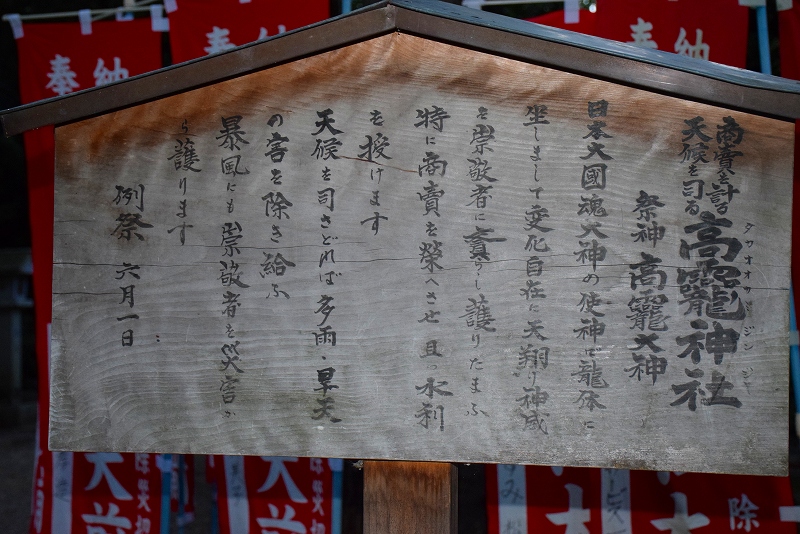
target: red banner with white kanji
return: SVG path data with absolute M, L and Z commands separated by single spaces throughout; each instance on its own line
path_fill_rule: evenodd
M 174 0 L 165 3 L 170 23 L 170 41 L 173 63 L 178 63 L 227 50 L 260 39 L 302 27 L 330 17 L 329 0 L 305 0 L 301 2 L 286 0 Z
M 599 488 L 600 484 L 600 470 L 571 468 L 509 465 L 486 465 L 486 472 L 488 534 L 563 534 L 567 532 L 585 534 L 601 533 Z
M 154 32 L 149 18 L 126 21 L 99 21 L 91 24 L 91 33 L 83 35 L 80 23 L 26 23 L 23 28 L 24 35 L 16 41 L 18 51 L 20 87 L 22 102 L 27 103 L 42 99 L 66 94 L 104 84 L 160 68 L 161 64 L 161 33 Z
M 333 475 L 331 460 L 316 458 L 237 456 L 214 456 L 213 461 L 213 471 L 216 484 L 220 534 L 258 534 L 265 532 L 280 534 L 332 534 Z
M 97 532 L 95 533 L 129 532 L 137 534 L 155 534 L 160 531 L 162 476 L 162 468 L 159 464 L 160 456 L 151 454 L 92 453 L 58 453 L 72 455 L 72 488 L 69 505 L 57 502 L 53 509 L 54 520 L 63 519 L 60 523 L 62 531 L 53 528 L 53 532 L 64 532 L 63 525 L 70 524 L 72 533 Z M 64 478 L 57 481 L 62 484 L 69 484 L 67 473 L 59 472 Z M 60 517 L 68 514 L 72 517 Z
M 493 534 L 644 534 L 661 532 L 688 534 L 758 533 L 793 534 L 797 531 L 794 522 L 800 515 L 800 510 L 793 506 L 789 477 L 770 477 L 559 467 L 489 465 L 486 470 L 488 533 Z
M 48 496 L 44 494 L 46 483 L 39 483 L 40 477 L 36 477 L 37 483 L 34 489 L 33 514 L 30 532 L 44 532 L 57 534 L 112 533 L 154 534 L 159 532 L 163 470 L 168 468 L 160 455 L 147 454 L 93 453 L 54 452 L 45 454 L 48 460 L 48 466 L 39 469 L 52 471 Z
M 129 509 L 100 494 L 102 484 L 87 489 L 91 484 L 72 478 L 82 476 L 89 467 L 84 464 L 85 456 L 71 453 L 51 453 L 47 448 L 49 401 L 49 330 L 52 312 L 51 302 L 53 222 L 54 146 L 53 127 L 44 127 L 24 134 L 29 194 L 32 238 L 33 276 L 39 394 L 39 410 L 31 528 L 31 533 L 69 532 L 69 526 L 82 519 L 82 515 L 108 515 L 118 505 L 120 514 Z M 25 24 L 17 41 L 21 98 L 24 103 L 62 95 L 161 68 L 161 35 L 153 32 L 149 18 L 123 22 L 111 21 L 95 22 L 82 28 L 79 23 L 59 23 Z M 160 484 L 156 487 L 134 471 L 134 455 L 125 454 L 120 465 L 112 461 L 105 473 L 112 473 L 132 500 L 139 498 L 139 480 L 146 480 L 148 487 L 155 487 L 156 505 L 155 514 L 160 513 L 158 499 Z M 160 516 L 142 515 L 141 525 L 158 521 Z M 139 516 L 123 516 L 134 527 Z M 81 498 L 96 498 L 80 509 Z M 77 532 L 86 532 L 88 528 L 80 523 Z M 95 502 L 103 509 L 97 512 Z
M 737 0 L 703 0 L 701 5 L 695 0 L 597 0 L 595 14 L 583 9 L 580 13 L 580 22 L 576 24 L 564 24 L 562 11 L 557 12 L 530 19 L 534 22 L 614 40 L 646 48 L 659 50 L 744 68 L 746 63 L 749 8 L 739 5 Z

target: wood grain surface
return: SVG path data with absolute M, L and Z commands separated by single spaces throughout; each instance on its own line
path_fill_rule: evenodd
M 447 463 L 427 462 L 364 461 L 364 534 L 454 534 L 458 533 L 457 518 L 457 505 L 458 479 L 455 466 Z
M 793 128 L 789 123 L 651 93 L 400 34 L 393 34 L 56 129 L 57 144 L 50 444 L 53 449 L 180 452 L 539 464 L 774 474 L 786 474 L 788 370 L 787 341 Z

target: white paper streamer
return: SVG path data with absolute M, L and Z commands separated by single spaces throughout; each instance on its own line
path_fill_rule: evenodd
M 785 522 L 800 522 L 800 507 L 796 506 L 780 506 L 779 509 L 779 513 L 780 521 Z
M 579 23 L 580 0 L 564 0 L 564 20 L 565 24 L 575 24 Z
M 527 511 L 526 478 L 525 467 L 521 465 L 497 465 L 498 491 L 498 512 L 500 526 L 514 532 L 528 532 Z
M 169 31 L 169 20 L 163 16 L 162 8 L 163 6 L 159 4 L 155 4 L 150 6 L 151 19 L 151 23 L 152 31 L 157 32 L 165 32 Z
M 601 469 L 601 520 L 603 533 L 628 534 L 633 533 L 630 503 L 630 474 L 629 470 Z
M 81 34 L 84 35 L 88 35 L 92 34 L 92 26 L 91 9 L 83 9 L 79 11 L 78 17 L 80 22 Z
M 19 14 L 10 14 L 6 16 L 6 19 L 9 23 L 11 27 L 13 35 L 15 39 L 19 39 L 24 36 L 24 32 L 21 19 Z

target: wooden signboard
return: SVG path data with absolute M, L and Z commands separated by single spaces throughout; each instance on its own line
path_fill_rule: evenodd
M 0 114 L 7 134 L 56 122 L 56 165 L 50 443 L 51 449 L 275 455 L 466 462 L 526 463 L 781 475 L 787 472 L 788 310 L 793 143 L 793 119 L 800 114 L 800 86 L 705 63 L 695 63 L 529 25 L 436 2 L 394 0 L 363 12 L 165 71 Z
M 790 123 L 684 100 L 396 33 L 216 84 L 57 128 L 51 443 L 53 449 L 290 455 L 519 463 L 780 474 L 786 472 L 789 245 L 793 128 Z

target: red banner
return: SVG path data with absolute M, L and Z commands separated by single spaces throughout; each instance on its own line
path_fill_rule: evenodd
M 594 14 L 586 10 L 581 10 L 579 24 L 564 24 L 562 10 L 531 19 L 534 22 L 631 44 L 641 47 L 660 50 L 744 68 L 746 63 L 749 8 L 740 6 L 737 0 L 704 0 L 701 9 L 694 0 L 597 0 L 597 10 Z
M 72 476 L 83 474 L 80 454 L 75 467 L 72 453 L 50 453 L 47 449 L 47 436 L 49 405 L 49 328 L 51 317 L 54 148 L 53 127 L 46 127 L 24 134 L 29 194 L 32 240 L 33 274 L 39 394 L 39 415 L 31 529 L 31 533 L 65 532 L 65 514 L 74 519 L 94 511 L 94 502 L 100 503 L 107 515 L 112 501 L 92 501 L 90 508 L 72 509 L 85 496 L 80 483 L 72 484 Z M 96 22 L 91 25 L 91 34 L 83 35 L 79 23 L 57 24 L 24 24 L 24 36 L 17 40 L 21 99 L 26 103 L 100 85 L 159 68 L 161 64 L 160 34 L 152 32 L 149 18 L 124 22 Z M 139 478 L 126 467 L 117 466 L 108 471 L 116 474 L 128 492 L 137 491 Z M 134 466 L 134 455 L 123 455 L 125 465 Z M 142 516 L 142 520 L 155 518 Z
M 792 0 L 778 1 L 779 7 L 778 15 L 779 21 L 780 51 L 780 65 L 782 77 L 800 80 L 800 3 Z
M 158 466 L 160 456 L 148 454 L 91 453 L 58 453 L 73 455 L 71 504 L 68 508 L 57 503 L 54 507 L 54 519 L 58 519 L 57 513 L 71 511 L 71 533 L 94 532 L 98 534 L 128 532 L 139 534 L 154 534 L 160 531 L 162 470 Z M 69 479 L 65 477 L 60 483 L 66 483 Z
M 681 524 L 697 529 L 700 534 L 719 534 L 735 532 L 760 532 L 774 534 L 796 534 L 795 523 L 780 521 L 780 507 L 794 508 L 789 478 L 685 473 L 664 473 L 640 471 L 630 471 L 631 505 L 634 532 L 645 532 L 653 526 L 663 531 Z
M 221 534 L 238 534 L 267 532 L 277 534 L 332 534 L 332 520 L 333 478 L 330 460 L 317 458 L 215 456 L 213 460 Z
M 552 467 L 538 467 L 511 465 L 486 465 L 488 534 L 563 534 L 567 532 L 578 534 L 601 533 L 599 488 L 600 484 L 600 470 Z
M 219 52 L 263 38 L 321 21 L 330 16 L 328 0 L 305 0 L 301 3 L 287 0 L 256 0 L 245 2 L 238 0 L 177 0 L 164 3 L 169 11 L 170 31 L 170 40 L 173 64 Z
M 597 469 L 498 465 L 486 467 L 489 534 L 565 534 L 646 534 L 660 532 L 688 534 L 722 534 L 760 532 L 772 534 L 793 534 L 797 531 L 794 522 L 800 517 L 800 509 L 793 506 L 789 478 Z
M 58 23 L 24 24 L 24 37 L 17 40 L 21 97 L 24 103 L 61 95 L 122 79 L 161 67 L 161 34 L 152 31 L 150 19 L 137 19 L 125 22 L 103 21 L 91 23 L 91 34 L 83 35 L 79 23 Z

